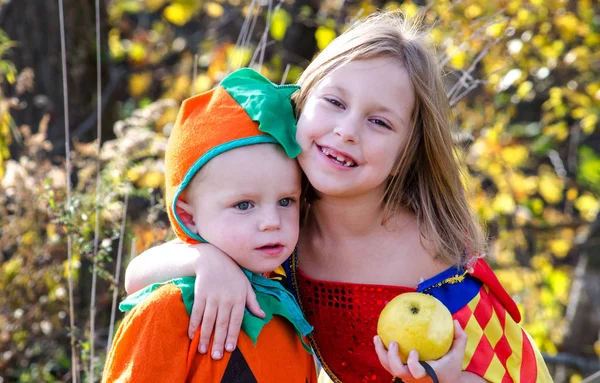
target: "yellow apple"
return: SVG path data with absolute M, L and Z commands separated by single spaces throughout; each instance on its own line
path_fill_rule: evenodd
M 417 350 L 421 361 L 436 360 L 445 355 L 451 347 L 454 336 L 454 328 L 452 316 L 448 309 L 435 297 L 421 293 L 403 293 L 391 300 L 384 308 L 380 314 L 376 331 L 387 349 L 390 342 L 395 341 L 399 347 L 401 360 L 406 364 L 406 358 L 411 350 Z

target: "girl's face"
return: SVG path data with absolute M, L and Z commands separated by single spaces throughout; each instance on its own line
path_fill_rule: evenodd
M 414 102 L 414 92 L 409 78 L 405 70 L 397 61 L 390 58 L 381 57 L 367 60 L 353 61 L 342 66 L 324 78 L 309 94 L 298 122 L 297 139 L 303 150 L 298 158 L 300 165 L 314 188 L 323 196 L 340 197 L 354 197 L 374 192 L 383 194 L 386 182 L 406 141 Z

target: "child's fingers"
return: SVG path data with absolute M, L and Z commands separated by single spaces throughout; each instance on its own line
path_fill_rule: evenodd
M 262 318 L 266 317 L 264 312 L 261 308 L 257 300 L 256 295 L 249 281 L 248 282 L 248 287 L 246 299 L 246 306 L 250 312 L 254 315 L 258 317 Z M 236 338 L 237 340 L 237 335 Z
M 449 352 L 455 351 L 463 355 L 465 351 L 467 343 L 468 337 L 466 333 L 462 328 L 457 320 L 454 320 L 454 340 L 451 348 Z
M 393 376 L 403 378 L 401 379 L 409 378 L 413 377 L 410 371 L 406 365 L 402 361 L 399 356 L 399 351 L 397 342 L 390 342 L 389 347 L 387 353 L 388 361 L 390 372 Z
M 427 377 L 427 373 L 423 366 L 419 362 L 419 357 L 417 351 L 414 350 L 410 352 L 407 362 L 407 366 L 410 373 L 414 378 L 419 379 Z
M 189 325 L 188 332 L 189 339 L 193 339 L 194 334 L 199 327 L 202 318 L 204 313 L 206 302 L 206 298 L 203 296 L 196 295 L 194 303 L 192 307 L 192 312 L 191 312 Z
M 228 352 L 232 352 L 235 348 L 237 342 L 243 319 L 245 306 L 243 301 L 235 304 L 231 312 L 231 314 L 227 336 L 225 343 L 225 348 Z
M 387 357 L 387 351 L 384 346 L 383 343 L 377 334 L 374 338 L 373 343 L 374 341 L 375 350 L 381 364 L 387 371 L 391 373 L 388 362 Z
M 215 302 L 211 300 L 208 300 L 205 307 L 204 311 L 204 315 L 202 319 L 201 326 L 200 338 L 199 343 L 199 349 L 200 353 L 204 353 L 208 352 L 208 347 L 213 330 L 217 313 L 217 306 Z
M 223 351 L 224 347 L 230 320 L 231 312 L 231 305 L 227 302 L 223 302 L 218 309 L 215 325 L 214 333 L 212 350 L 211 352 L 212 358 L 217 360 L 223 358 Z

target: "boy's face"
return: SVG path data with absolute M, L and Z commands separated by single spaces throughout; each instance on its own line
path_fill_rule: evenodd
M 291 254 L 298 240 L 299 228 L 299 200 L 301 189 L 301 173 L 296 161 L 287 157 L 281 148 L 274 144 L 257 144 L 234 149 L 221 154 L 209 161 L 193 179 L 186 192 L 190 211 L 194 219 L 195 227 L 189 227 L 210 243 L 216 246 L 226 253 L 241 266 L 255 273 L 263 273 L 273 271 Z

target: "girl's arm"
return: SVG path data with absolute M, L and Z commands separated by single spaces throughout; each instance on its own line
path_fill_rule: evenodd
M 451 348 L 445 356 L 438 360 L 429 362 L 428 363 L 436 373 L 440 383 L 452 383 L 456 382 L 465 383 L 484 383 L 487 381 L 474 374 L 462 371 L 462 363 L 467 342 L 467 335 L 455 319 L 454 323 L 455 333 L 455 337 Z M 401 378 L 406 383 L 429 382 L 432 381 L 418 361 L 418 354 L 412 350 L 408 357 L 407 364 L 403 364 L 398 355 L 398 345 L 394 342 L 390 343 L 389 350 L 386 350 L 380 338 L 375 335 L 374 342 L 376 352 L 383 367 L 394 376 Z
M 249 311 L 256 316 L 264 317 L 264 313 L 259 306 L 250 283 L 238 265 L 224 253 L 214 246 L 209 244 L 189 245 L 177 240 L 148 249 L 132 260 L 126 271 L 125 286 L 128 293 L 132 293 L 150 284 L 184 276 L 196 276 L 194 303 L 189 323 L 188 334 L 191 339 L 199 328 L 201 333 L 198 351 L 206 354 L 214 329 L 214 336 L 211 354 L 214 359 L 222 359 L 224 346 L 230 352 L 235 349 L 244 313 L 244 307 L 247 306 Z
M 125 288 L 128 294 L 132 294 L 151 284 L 185 276 L 195 276 L 195 271 L 194 266 L 200 255 L 200 251 L 184 251 L 184 248 L 190 246 L 178 240 L 174 240 L 165 244 L 153 247 L 145 251 L 131 260 L 126 270 L 125 277 Z M 174 252 L 178 253 L 176 257 L 172 256 Z M 202 248 L 203 245 L 198 245 L 198 250 Z M 207 252 L 210 245 L 206 245 Z

